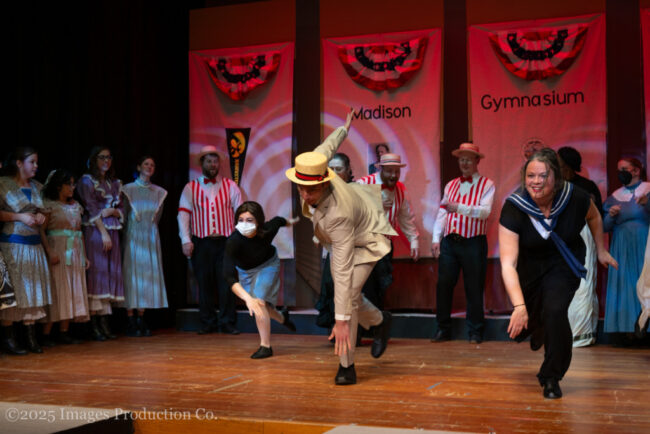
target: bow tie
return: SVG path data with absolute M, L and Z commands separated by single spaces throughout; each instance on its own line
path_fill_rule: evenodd
M 461 176 L 460 178 L 462 183 L 466 182 L 471 183 L 473 182 L 473 178 L 472 176 L 468 177 L 465 177 Z
M 207 184 L 211 184 L 209 183 L 216 184 L 216 178 L 206 178 L 208 177 L 204 178 L 204 183 Z

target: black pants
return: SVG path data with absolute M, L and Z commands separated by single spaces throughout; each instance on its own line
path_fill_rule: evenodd
M 191 259 L 194 272 L 199 287 L 199 307 L 200 319 L 203 327 L 214 327 L 226 324 L 234 325 L 236 321 L 235 302 L 235 297 L 223 277 L 223 262 L 225 251 L 226 237 L 214 237 L 198 238 L 193 236 L 192 241 L 194 245 L 194 250 Z M 215 289 L 218 296 L 219 312 L 217 316 L 215 301 Z
M 444 237 L 442 241 L 438 267 L 437 299 L 437 320 L 440 331 L 451 333 L 451 313 L 453 297 L 453 290 L 458 280 L 459 274 L 462 267 L 467 304 L 466 313 L 466 321 L 468 328 L 468 333 L 470 337 L 474 335 L 483 336 L 484 322 L 484 305 L 483 300 L 485 280 L 487 265 L 487 243 L 486 236 L 482 235 L 470 238 L 464 238 L 454 234 Z
M 567 268 L 558 266 L 552 268 L 538 280 L 522 289 L 529 317 L 528 324 L 528 330 L 518 336 L 516 340 L 520 341 L 540 328 L 544 328 L 544 360 L 537 375 L 541 385 L 547 379 L 561 380 L 569 368 L 572 356 L 573 336 L 568 317 L 569 306 L 581 280 Z

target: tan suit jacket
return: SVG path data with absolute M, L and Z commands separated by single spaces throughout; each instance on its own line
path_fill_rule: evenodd
M 330 182 L 330 187 L 315 209 L 303 202 L 302 207 L 303 215 L 313 220 L 314 233 L 323 246 L 330 252 L 331 269 L 334 282 L 336 319 L 348 319 L 352 313 L 354 301 L 362 288 L 352 288 L 352 278 L 355 265 L 376 262 L 390 251 L 390 242 L 386 235 L 397 235 L 386 218 L 381 199 L 381 185 L 362 185 L 354 183 L 348 184 L 336 175 Z M 319 146 L 314 151 L 324 154 L 329 162 L 347 135 L 345 127 L 339 127 Z

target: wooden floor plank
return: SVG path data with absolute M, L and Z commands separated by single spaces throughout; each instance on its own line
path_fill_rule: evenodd
M 600 346 L 575 349 L 571 368 L 561 384 L 565 396 L 558 400 L 545 400 L 535 377 L 543 352 L 531 352 L 526 344 L 490 341 L 477 346 L 461 341 L 432 344 L 428 340 L 394 339 L 383 357 L 377 360 L 370 357 L 369 346 L 358 348 L 356 364 L 359 384 L 340 388 L 333 384 L 337 363 L 332 346 L 321 336 L 282 335 L 273 337 L 274 356 L 263 361 L 248 358 L 258 345 L 258 337 L 250 334 L 237 336 L 207 335 L 168 331 L 149 338 L 121 338 L 115 341 L 52 348 L 43 354 L 20 357 L 0 356 L 0 401 L 19 402 L 146 411 L 210 411 L 221 419 L 221 427 L 250 426 L 250 432 L 280 432 L 285 422 L 313 423 L 313 432 L 322 432 L 323 427 L 350 423 L 378 426 L 478 432 L 650 432 L 650 350 Z M 162 432 L 162 428 L 140 422 L 140 432 Z

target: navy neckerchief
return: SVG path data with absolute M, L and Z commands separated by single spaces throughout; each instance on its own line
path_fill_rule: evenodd
M 579 262 L 560 236 L 554 232 L 559 216 L 564 210 L 568 204 L 573 191 L 573 184 L 565 181 L 563 187 L 555 196 L 552 203 L 550 216 L 547 218 L 551 220 L 550 225 L 545 222 L 546 217 L 530 196 L 526 189 L 516 191 L 510 195 L 507 199 L 521 211 L 534 218 L 540 223 L 543 228 L 550 232 L 550 237 L 573 273 L 580 278 L 585 278 L 587 271 L 583 264 Z

